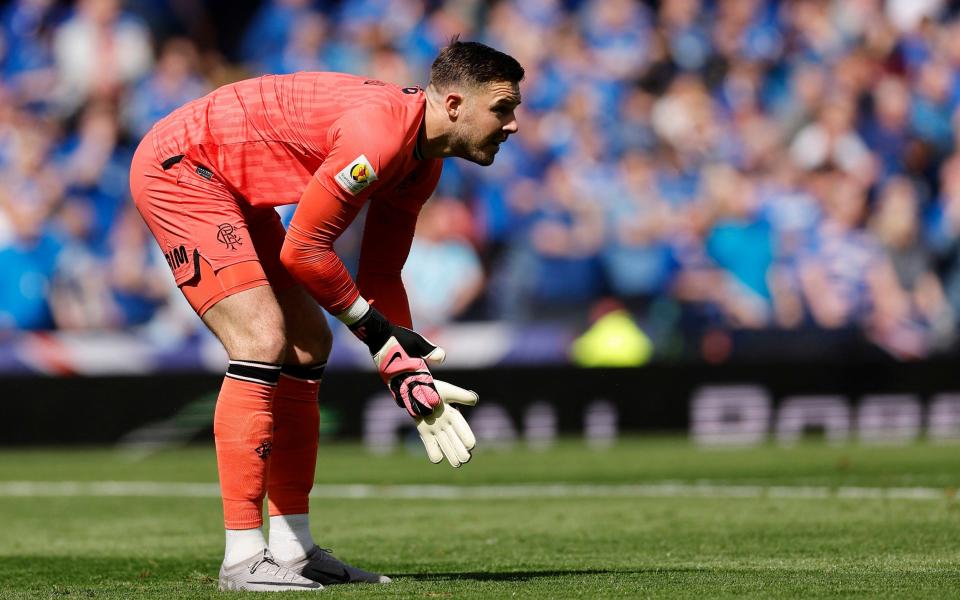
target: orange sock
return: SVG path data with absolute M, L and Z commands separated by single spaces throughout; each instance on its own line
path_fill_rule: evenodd
M 309 494 L 314 482 L 319 433 L 319 407 L 317 397 L 324 364 L 307 366 L 284 365 L 273 404 L 273 412 L 275 436 L 268 490 L 268 510 L 270 516 L 300 514 L 309 513 Z
M 225 525 L 226 529 L 250 529 L 262 526 L 262 507 L 267 485 L 273 440 L 273 420 L 271 410 L 271 402 L 277 388 L 280 366 L 252 361 L 231 361 L 218 398 L 214 418 L 214 432 Z

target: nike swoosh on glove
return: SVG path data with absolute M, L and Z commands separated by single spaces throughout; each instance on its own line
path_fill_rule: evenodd
M 381 350 L 373 356 L 381 377 L 388 386 L 397 404 L 406 409 L 412 417 L 425 416 L 431 414 L 440 402 L 440 396 L 435 386 L 435 382 L 423 358 L 410 356 L 396 338 L 391 336 Z
M 381 377 L 390 390 L 396 403 L 405 409 L 414 418 L 430 415 L 440 402 L 440 397 L 426 362 L 427 360 L 439 364 L 445 359 L 445 351 L 412 330 L 392 324 L 378 311 L 371 306 L 365 315 L 350 327 L 356 336 L 368 346 Z

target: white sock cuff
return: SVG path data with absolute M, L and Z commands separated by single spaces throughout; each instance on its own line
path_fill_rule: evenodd
M 225 529 L 225 542 L 224 565 L 231 566 L 239 563 L 257 554 L 267 547 L 263 533 L 260 528 L 235 530 L 231 529 Z
M 277 515 L 269 517 L 269 548 L 276 558 L 283 561 L 292 560 L 303 557 L 315 545 L 310 531 L 309 514 L 303 513 L 301 514 Z
M 309 531 L 309 513 L 278 515 L 269 517 L 270 533 L 283 531 L 287 531 L 295 533 L 305 531 Z

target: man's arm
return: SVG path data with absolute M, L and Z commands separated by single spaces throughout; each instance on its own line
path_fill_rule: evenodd
M 333 315 L 343 313 L 360 295 L 358 288 L 333 248 L 333 243 L 352 222 L 360 210 L 360 206 L 345 202 L 330 193 L 316 178 L 312 178 L 305 191 L 289 227 L 281 252 L 281 261 L 290 274 L 303 285 L 321 306 Z
M 388 180 L 400 146 L 395 137 L 382 133 L 391 131 L 384 115 L 354 112 L 342 116 L 327 132 L 329 151 L 305 189 L 290 225 L 281 254 L 281 261 L 293 277 L 303 285 L 324 309 L 335 315 L 342 313 L 360 296 L 357 286 L 333 249 L 333 243 L 352 222 L 369 197 L 381 187 L 384 180 Z
M 401 275 L 401 271 L 408 257 L 420 209 L 432 194 L 438 182 L 442 169 L 442 160 L 426 160 L 397 185 L 388 190 L 379 191 L 369 208 L 364 230 L 358 276 L 358 284 L 363 296 L 376 302 L 377 306 L 390 321 L 405 327 L 412 327 L 409 305 Z
M 387 202 L 375 200 L 370 205 L 364 229 L 357 280 L 361 295 L 370 301 L 393 323 L 409 328 L 412 324 L 408 300 L 401 277 L 402 268 L 408 256 L 413 239 L 418 214 L 396 208 Z
M 444 401 L 474 404 L 477 394 L 440 382 L 443 394 L 437 388 L 425 361 L 442 362 L 444 351 L 403 325 L 410 325 L 409 308 L 400 273 L 409 252 L 420 207 L 436 185 L 440 170 L 439 161 L 401 183 L 394 192 L 403 194 L 404 203 L 395 205 L 387 195 L 372 203 L 365 228 L 358 279 L 370 301 L 376 300 L 387 316 L 369 305 L 333 249 L 333 243 L 352 222 L 372 189 L 352 189 L 349 181 L 335 189 L 320 171 L 311 179 L 294 216 L 281 252 L 281 262 L 327 311 L 337 316 L 369 349 L 380 374 L 397 403 L 414 418 L 431 462 L 439 462 L 445 455 L 452 466 L 457 467 L 469 460 L 475 440 L 462 416 L 454 407 L 445 408 Z M 337 175 L 353 170 L 349 167 Z
M 281 261 L 288 270 L 326 310 L 335 315 L 342 313 L 361 295 L 376 306 L 391 322 L 408 328 L 412 326 L 408 301 L 401 277 L 402 268 L 408 256 L 416 227 L 417 214 L 378 199 L 371 202 L 365 224 L 356 285 L 333 248 L 333 243 L 352 222 L 360 210 L 358 206 L 344 202 L 332 195 L 315 180 L 311 180 L 290 225 L 281 254 Z
M 441 400 L 424 359 L 443 361 L 443 351 L 411 330 L 393 323 L 364 299 L 333 248 L 333 242 L 352 221 L 360 209 L 355 205 L 340 201 L 315 179 L 309 185 L 291 224 L 281 252 L 281 260 L 288 270 L 324 308 L 345 323 L 357 337 L 367 345 L 382 377 L 398 404 L 415 417 L 429 415 Z M 395 271 L 398 275 L 409 249 L 416 217 L 412 215 L 405 219 L 390 212 L 386 214 L 374 209 L 374 225 L 369 234 L 376 239 L 373 248 L 380 260 L 372 260 L 374 274 L 384 272 L 389 274 L 381 280 L 389 282 L 382 288 L 395 296 L 387 304 L 394 314 L 409 323 L 409 312 L 402 286 L 391 286 L 389 273 Z M 405 247 L 395 250 L 388 245 L 395 242 Z M 401 218 L 399 225 L 388 221 L 392 217 Z

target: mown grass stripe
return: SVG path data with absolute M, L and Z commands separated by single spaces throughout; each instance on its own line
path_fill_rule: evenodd
M 938 500 L 955 498 L 955 490 L 929 487 L 773 486 L 728 484 L 712 482 L 676 482 L 668 481 L 643 484 L 518 484 L 465 486 L 451 485 L 382 485 L 360 484 L 321 484 L 314 487 L 312 494 L 314 498 L 347 499 L 377 498 L 382 499 L 557 498 L 583 497 L 722 498 L 842 499 Z M 220 488 L 216 483 L 101 481 L 0 481 L 0 497 L 94 497 L 101 496 L 218 498 Z

